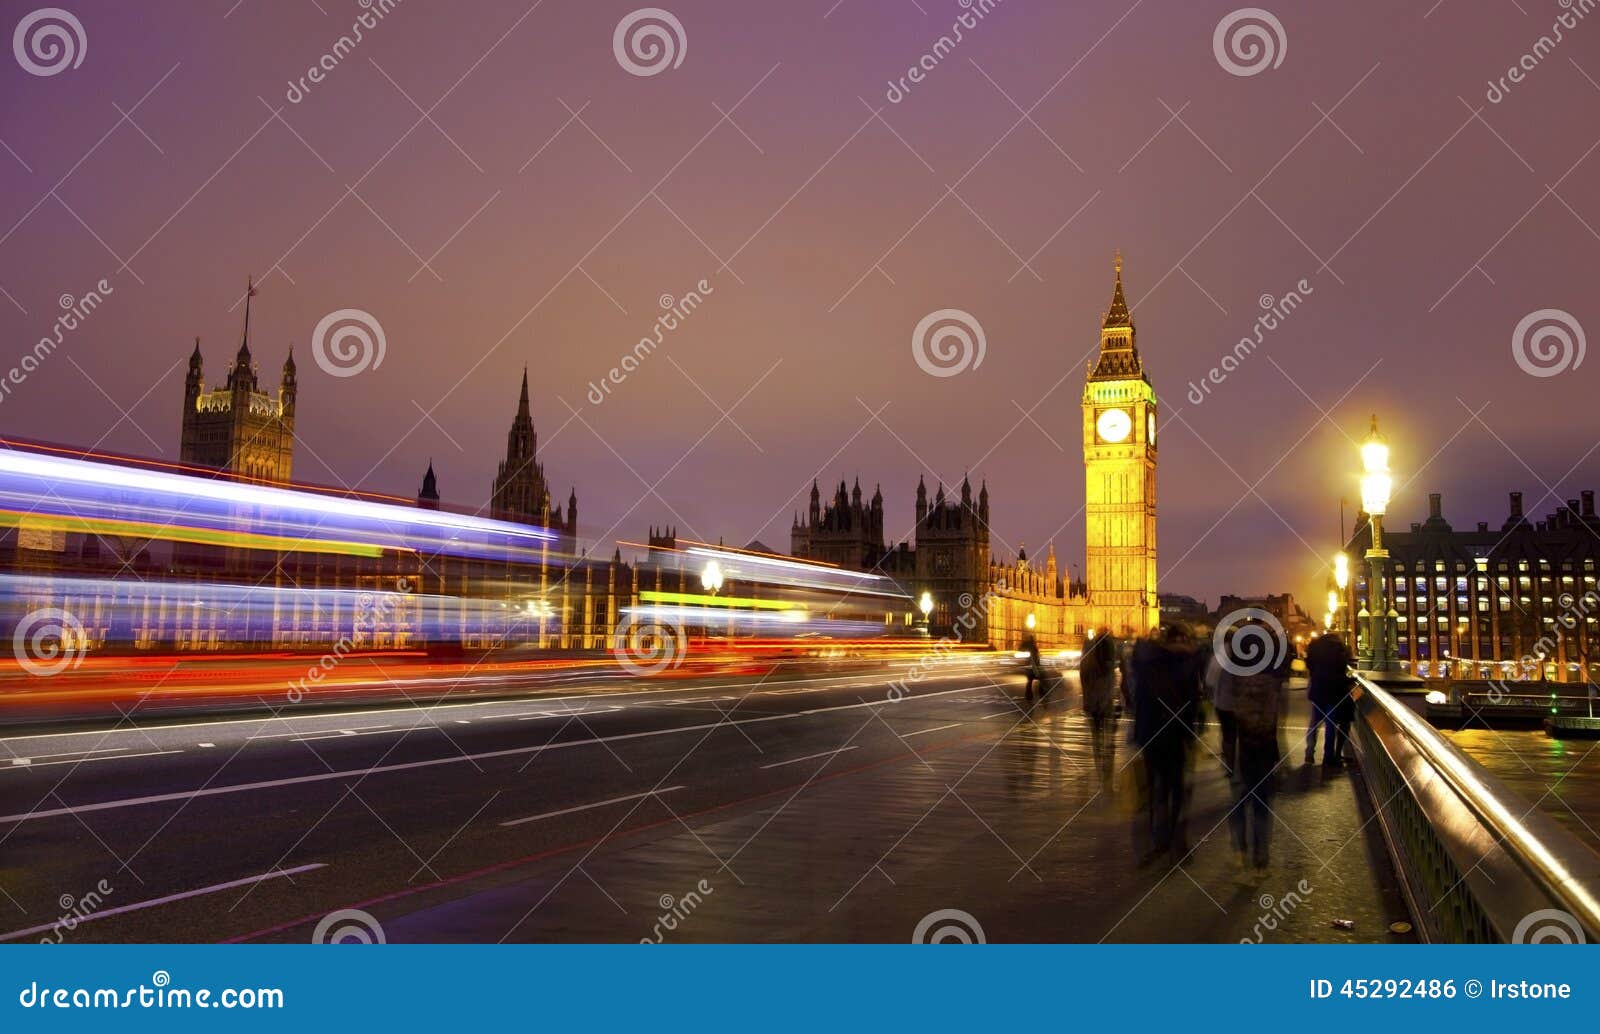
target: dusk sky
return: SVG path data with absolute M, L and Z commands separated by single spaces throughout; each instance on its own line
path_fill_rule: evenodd
M 238 347 L 246 276 L 256 276 L 251 346 L 269 386 L 292 343 L 299 366 L 296 478 L 412 496 L 431 457 L 447 504 L 484 506 L 527 364 L 544 468 L 560 500 L 576 485 L 583 537 L 604 551 L 661 523 L 702 540 L 786 546 L 813 479 L 883 485 L 891 536 L 910 533 L 916 479 L 989 482 L 997 556 L 1054 545 L 1063 564 L 1083 562 L 1081 392 L 1120 248 L 1141 351 L 1160 399 L 1159 567 L 1162 590 L 1197 595 L 1293 590 L 1315 608 L 1338 536 L 1339 498 L 1358 499 L 1356 444 L 1375 411 L 1393 447 L 1395 527 L 1423 518 L 1433 490 L 1457 527 L 1502 522 L 1510 489 L 1538 516 L 1600 481 L 1594 401 L 1598 360 L 1513 344 L 1525 316 L 1560 309 L 1578 330 L 1600 328 L 1600 15 L 1575 2 L 1562 40 L 1525 61 L 1566 8 L 1551 0 L 1271 2 L 1273 63 L 1233 75 L 1213 47 L 1233 3 L 1005 0 L 991 7 L 919 82 L 892 89 L 967 9 L 952 0 L 669 0 L 682 61 L 648 76 L 629 73 L 612 44 L 631 2 L 399 2 L 324 77 L 296 86 L 366 9 L 352 0 L 69 2 L 82 63 L 42 76 L 23 67 L 15 33 L 37 4 L 0 4 L 14 49 L 0 73 L 0 324 L 15 361 L 54 330 L 62 299 L 110 285 L 104 304 L 0 401 L 0 433 L 176 460 L 185 361 L 198 335 L 213 386 Z M 983 362 L 948 377 L 924 373 L 911 347 L 918 321 L 940 308 L 970 312 L 987 340 Z M 386 336 L 382 364 L 336 378 L 313 359 L 312 331 L 330 311 L 370 312 Z M 664 295 L 678 300 L 705 280 L 703 304 L 597 405 L 590 388 L 653 330 Z M 1302 304 L 1198 404 L 1190 392 L 1273 304 L 1306 281 Z

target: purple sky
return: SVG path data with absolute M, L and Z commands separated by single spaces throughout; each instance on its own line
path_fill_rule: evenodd
M 253 347 L 270 384 L 291 341 L 301 362 L 296 477 L 410 495 L 431 456 L 447 503 L 482 505 L 528 363 L 542 456 L 559 498 L 578 485 L 583 534 L 608 543 L 665 522 L 700 538 L 787 546 L 788 525 L 814 478 L 882 483 L 892 530 L 908 530 L 917 477 L 989 479 L 997 554 L 1054 540 L 1063 562 L 1082 563 L 1080 393 L 1119 246 L 1144 357 L 1165 407 L 1159 479 L 1161 586 L 1199 596 L 1287 589 L 1318 598 L 1343 495 L 1356 499 L 1354 445 L 1375 410 L 1394 446 L 1396 523 L 1420 519 L 1434 490 L 1457 526 L 1503 519 L 1506 490 L 1523 489 L 1538 514 L 1596 482 L 1595 359 L 1548 377 L 1523 372 L 1511 350 L 1518 321 L 1548 307 L 1600 329 L 1595 271 L 1600 261 L 1600 12 L 1582 21 L 1495 104 L 1485 96 L 1564 10 L 1548 1 L 1273 3 L 1286 40 L 1279 66 L 1237 77 L 1213 53 L 1213 33 L 1230 2 L 1001 2 L 897 104 L 884 94 L 964 10 L 951 0 L 670 0 L 688 42 L 678 68 L 629 75 L 612 51 L 613 32 L 633 4 L 561 0 L 400 5 L 296 104 L 285 95 L 363 10 L 350 0 L 133 4 L 67 0 L 88 41 L 80 66 L 42 77 L 0 61 L 0 324 L 17 357 L 52 330 L 61 294 L 79 297 L 107 278 L 108 302 L 0 403 L 0 432 L 176 459 L 184 358 L 199 334 L 214 383 L 237 346 L 245 274 L 257 275 Z M 912 359 L 911 333 L 924 314 L 949 307 L 971 312 L 986 332 L 984 363 L 953 377 L 930 377 Z M 341 307 L 373 313 L 388 339 L 382 367 L 336 379 L 310 360 L 312 328 Z M 1302 306 L 1199 406 L 1184 396 L 1255 323 L 1261 296 L 1281 297 L 1303 278 L 1313 288 Z M 705 278 L 706 303 L 598 407 L 588 389 L 653 327 L 662 294 L 679 297 Z M 0 3 L 8 36 L 36 6 Z

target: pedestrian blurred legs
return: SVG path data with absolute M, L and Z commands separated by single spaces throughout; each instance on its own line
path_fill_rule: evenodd
M 1352 752 L 1349 748 L 1349 732 L 1353 717 L 1350 707 L 1340 707 L 1335 709 L 1334 727 L 1337 733 L 1337 751 L 1332 755 L 1337 764 L 1342 764 Z
M 1242 860 L 1247 859 L 1257 870 L 1268 866 L 1272 821 L 1270 802 L 1275 791 L 1278 748 L 1275 737 L 1240 736 L 1237 775 L 1235 782 L 1235 804 L 1229 815 L 1235 850 Z
M 1109 792 L 1112 788 L 1115 756 L 1115 742 L 1116 722 L 1113 716 L 1108 714 L 1089 715 L 1093 763 L 1098 776 L 1102 790 Z
M 1140 860 L 1140 864 L 1147 864 L 1157 857 L 1174 850 L 1181 860 L 1189 852 L 1185 834 L 1186 772 L 1185 745 L 1172 739 L 1158 739 L 1146 745 L 1142 754 L 1149 781 L 1149 800 L 1146 818 L 1149 832 L 1149 850 Z
M 1233 711 L 1217 707 L 1216 711 L 1221 737 L 1221 754 L 1223 767 L 1227 775 L 1232 776 L 1237 763 L 1237 727 Z
M 1325 729 L 1323 748 L 1325 763 L 1338 756 L 1339 745 L 1337 741 L 1338 731 L 1334 719 L 1334 708 L 1322 706 L 1313 702 L 1311 706 L 1311 716 L 1306 735 L 1304 761 L 1307 766 L 1315 761 L 1316 742 L 1319 731 Z

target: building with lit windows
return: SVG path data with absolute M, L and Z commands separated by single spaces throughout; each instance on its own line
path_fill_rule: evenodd
M 1562 682 L 1600 681 L 1600 602 L 1596 566 L 1600 556 L 1600 519 L 1595 514 L 1594 491 L 1584 491 L 1538 521 L 1524 515 L 1522 492 L 1509 493 L 1509 513 L 1497 527 L 1482 521 L 1470 530 L 1457 530 L 1443 517 L 1441 495 L 1430 494 L 1428 519 L 1411 524 L 1409 531 L 1383 529 L 1383 542 L 1389 552 L 1392 590 L 1386 594 L 1397 615 L 1399 661 L 1406 670 L 1424 678 L 1540 680 Z M 1365 565 L 1357 563 L 1344 600 L 1345 612 L 1358 618 L 1342 622 L 1354 650 L 1365 633 L 1359 615 L 1371 609 Z M 1370 526 L 1362 513 L 1346 550 L 1351 557 L 1362 557 L 1370 541 Z

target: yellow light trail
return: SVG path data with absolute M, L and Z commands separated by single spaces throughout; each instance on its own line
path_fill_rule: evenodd
M 383 555 L 383 547 L 359 543 L 163 525 L 147 522 L 34 514 L 0 509 L 0 527 L 13 527 L 39 530 L 136 537 L 241 548 L 294 552 L 326 553 L 377 558 Z
M 788 611 L 797 609 L 799 604 L 783 601 L 766 600 L 744 597 L 720 596 L 651 590 L 640 592 L 640 601 L 655 603 L 687 604 L 726 607 L 745 607 L 756 609 Z

